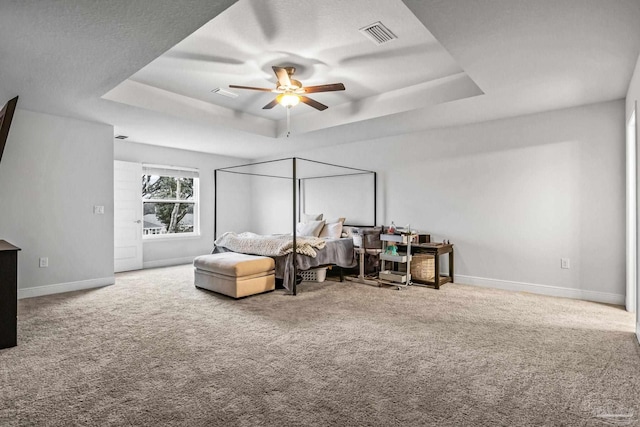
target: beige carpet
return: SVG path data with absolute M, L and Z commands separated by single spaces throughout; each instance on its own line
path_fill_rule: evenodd
M 19 301 L 19 347 L 0 351 L 0 426 L 62 425 L 300 426 L 315 425 L 413 425 L 470 426 L 565 425 L 569 426 L 636 425 L 640 417 L 640 354 L 633 332 L 633 316 L 616 306 L 448 284 L 438 291 L 419 287 L 401 291 L 351 283 L 304 284 L 295 298 L 278 291 L 237 301 L 194 288 L 190 265 L 120 274 L 115 286 Z

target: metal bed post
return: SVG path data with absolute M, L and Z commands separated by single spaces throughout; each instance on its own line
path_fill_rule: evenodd
M 303 202 L 301 185 L 302 183 L 302 179 L 298 179 L 298 195 L 299 199 L 298 204 L 298 218 L 302 218 L 302 214 L 301 209 Z
M 377 173 L 373 171 L 374 185 L 374 203 L 373 207 L 374 217 L 374 223 L 373 221 L 374 228 L 377 224 Z
M 292 202 L 292 209 L 293 219 L 292 223 L 293 227 L 293 250 L 292 254 L 293 270 L 292 295 L 297 295 L 297 241 L 296 243 L 297 234 L 296 225 L 297 227 L 296 214 L 296 191 L 297 173 L 296 169 L 297 165 L 295 156 L 292 159 L 292 187 L 293 193 Z
M 217 177 L 218 169 L 214 170 L 214 242 L 217 238 L 217 203 Z

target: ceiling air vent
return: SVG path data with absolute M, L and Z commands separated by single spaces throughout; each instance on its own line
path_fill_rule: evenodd
M 128 138 L 128 136 L 124 135 L 117 135 L 113 138 L 117 139 L 124 140 Z
M 216 88 L 211 91 L 211 92 L 216 94 L 230 98 L 237 98 L 239 95 L 235 93 L 231 92 L 221 88 Z
M 395 39 L 398 37 L 394 34 L 386 27 L 380 22 L 377 22 L 370 25 L 364 27 L 360 29 L 360 32 L 364 34 L 368 38 L 372 40 L 375 44 L 380 45 Z

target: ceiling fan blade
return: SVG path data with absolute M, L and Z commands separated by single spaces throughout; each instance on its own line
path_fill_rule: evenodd
M 261 91 L 268 92 L 276 92 L 276 90 L 272 89 L 264 88 L 250 87 L 246 86 L 234 85 L 229 85 L 230 88 L 244 89 Z
M 340 83 L 336 83 L 334 84 L 329 84 L 313 86 L 307 86 L 303 88 L 304 92 L 307 93 L 328 92 L 331 91 L 340 91 L 345 90 L 344 84 Z
M 276 99 L 275 99 L 263 107 L 263 109 L 271 109 L 275 107 L 278 103 L 277 97 Z
M 286 69 L 282 67 L 280 67 L 272 66 L 272 68 L 277 77 L 278 81 L 278 86 L 291 87 L 291 81 L 288 73 Z
M 318 110 L 322 111 L 328 108 L 329 107 L 319 102 L 305 96 L 300 96 L 300 101 Z

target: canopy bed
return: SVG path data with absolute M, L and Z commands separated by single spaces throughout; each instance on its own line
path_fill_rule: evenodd
M 339 216 L 345 227 L 371 227 L 376 225 L 377 185 L 377 172 L 307 159 L 293 157 L 215 169 L 214 174 L 214 238 L 217 244 L 213 251 L 220 252 L 232 251 L 241 253 L 272 256 L 276 260 L 275 273 L 276 277 L 283 280 L 283 284 L 290 294 L 296 295 L 298 271 L 328 265 L 355 267 L 352 237 L 332 236 L 337 238 L 321 239 L 310 237 L 304 230 L 310 226 L 315 226 L 314 221 L 301 222 L 310 212 L 322 209 L 330 216 Z M 221 227 L 220 214 L 231 206 L 235 206 L 239 197 L 248 195 L 251 199 L 252 212 L 278 213 L 269 220 L 259 217 L 266 222 L 260 225 L 264 230 L 273 226 L 280 230 L 270 230 L 269 236 L 246 233 L 235 234 L 226 229 L 223 235 L 217 236 Z M 242 176 L 242 184 L 232 183 L 224 187 L 222 176 Z M 225 203 L 224 196 L 233 198 L 233 202 Z M 262 188 L 259 183 L 263 180 L 269 181 Z M 290 221 L 290 226 L 283 224 L 283 220 Z M 324 222 L 323 233 L 329 223 Z M 242 192 L 239 187 L 249 188 Z

